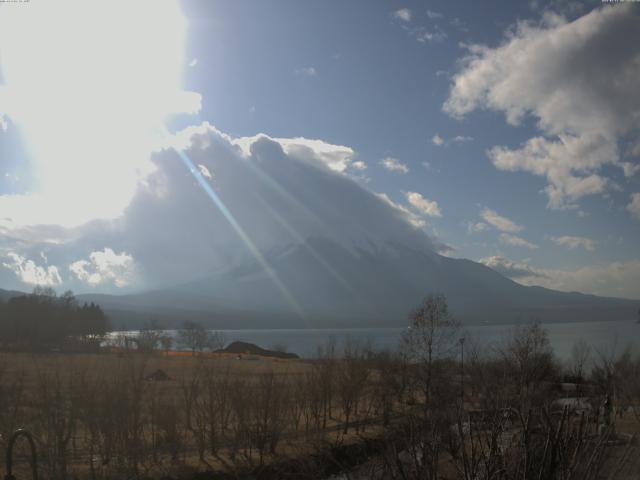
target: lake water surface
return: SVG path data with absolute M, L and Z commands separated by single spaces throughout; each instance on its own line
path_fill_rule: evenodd
M 359 342 L 369 342 L 374 348 L 394 350 L 397 346 L 404 328 L 372 328 L 368 329 L 326 329 L 222 330 L 227 343 L 238 340 L 253 343 L 265 348 L 271 348 L 278 345 L 287 347 L 287 351 L 295 353 L 303 357 L 313 357 L 317 352 L 319 347 L 334 339 L 339 353 L 347 338 L 351 338 Z M 633 322 L 580 322 L 545 324 L 544 328 L 548 331 L 551 345 L 559 358 L 564 359 L 569 357 L 572 345 L 581 338 L 591 345 L 594 349 L 603 353 L 619 352 L 628 346 L 635 348 L 640 344 L 640 324 Z M 515 325 L 485 325 L 461 327 L 460 336 L 485 348 L 489 348 L 510 337 Z M 168 330 L 167 334 L 176 336 L 176 330 Z

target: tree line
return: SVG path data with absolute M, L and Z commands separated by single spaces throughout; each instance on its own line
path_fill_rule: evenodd
M 101 340 L 110 327 L 108 318 L 99 306 L 93 303 L 79 303 L 72 292 L 68 291 L 59 296 L 50 288 L 36 287 L 32 294 L 13 297 L 5 303 L 0 302 L 0 349 L 12 351 L 35 351 L 70 350 L 97 351 Z

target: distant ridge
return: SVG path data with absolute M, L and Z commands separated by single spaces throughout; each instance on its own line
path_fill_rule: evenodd
M 212 328 L 319 328 L 403 326 L 411 309 L 427 294 L 437 292 L 445 294 L 453 314 L 463 323 L 472 325 L 526 322 L 535 319 L 545 322 L 597 321 L 620 320 L 636 321 L 639 301 L 555 291 L 540 287 L 527 287 L 514 282 L 486 266 L 469 260 L 445 257 L 427 249 L 420 250 L 396 243 L 366 247 L 356 246 L 347 247 L 335 241 L 322 237 L 311 237 L 303 244 L 292 244 L 263 253 L 275 274 L 304 312 L 303 316 L 298 315 L 282 293 L 258 262 L 247 262 L 232 269 L 169 288 L 128 295 L 83 294 L 76 297 L 81 301 L 98 303 L 109 315 L 115 328 L 125 327 L 136 328 L 153 319 L 173 329 L 187 319 L 199 321 Z M 0 292 L 0 298 L 5 298 L 17 292 Z
M 25 293 L 23 292 L 12 290 L 6 290 L 0 289 L 0 301 L 6 302 L 7 301 L 11 298 L 18 296 L 25 295 Z

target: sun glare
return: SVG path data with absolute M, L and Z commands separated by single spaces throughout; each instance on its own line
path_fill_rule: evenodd
M 186 21 L 176 0 L 114 0 L 103 2 L 80 0 L 55 0 L 3 6 L 0 10 L 0 59 L 3 84 L 0 88 L 0 114 L 5 113 L 19 129 L 35 162 L 34 183 L 31 194 L 0 198 L 3 214 L 19 224 L 50 223 L 76 225 L 95 218 L 111 218 L 119 215 L 131 199 L 138 181 L 151 170 L 149 154 L 164 136 L 164 122 L 170 114 L 198 112 L 201 96 L 181 89 Z

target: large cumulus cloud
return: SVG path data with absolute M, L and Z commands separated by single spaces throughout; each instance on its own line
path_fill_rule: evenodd
M 237 266 L 251 257 L 252 253 L 238 233 L 237 225 L 261 253 L 285 245 L 303 242 L 308 238 L 322 236 L 345 245 L 357 254 L 356 247 L 384 246 L 388 242 L 400 242 L 421 250 L 439 249 L 441 245 L 412 223 L 413 217 L 357 183 L 351 176 L 362 168 L 352 149 L 316 140 L 298 139 L 273 139 L 264 135 L 248 138 L 232 138 L 206 123 L 180 132 L 167 141 L 166 146 L 151 157 L 156 169 L 140 185 L 130 204 L 119 219 L 98 220 L 72 230 L 45 226 L 33 227 L 5 249 L 22 254 L 25 259 L 34 258 L 46 250 L 48 261 L 62 274 L 65 285 L 82 290 L 91 285 L 103 291 L 118 287 L 145 288 L 174 285 Z M 197 181 L 209 185 L 221 203 L 217 205 Z M 176 151 L 184 152 L 194 167 L 187 168 Z M 32 239 L 54 235 L 56 241 L 46 244 Z
M 579 199 L 587 195 L 602 193 L 618 186 L 603 171 L 606 165 L 618 166 L 628 176 L 636 174 L 640 139 L 640 96 L 636 94 L 640 73 L 640 8 L 630 3 L 599 8 L 572 22 L 566 21 L 563 17 L 547 13 L 539 24 L 520 22 L 507 36 L 503 44 L 496 48 L 478 45 L 468 46 L 469 53 L 460 72 L 454 76 L 450 95 L 444 106 L 444 111 L 455 117 L 462 117 L 474 110 L 483 108 L 503 112 L 509 124 L 520 125 L 526 117 L 535 118 L 542 135 L 533 137 L 518 147 L 498 145 L 490 149 L 489 156 L 498 169 L 509 171 L 526 171 L 546 178 L 549 208 L 572 208 Z

